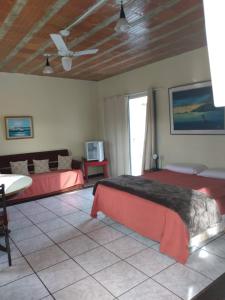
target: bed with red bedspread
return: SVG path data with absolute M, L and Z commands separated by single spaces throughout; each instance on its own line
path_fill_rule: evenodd
M 99 184 L 97 188 L 91 213 L 92 217 L 96 217 L 99 210 L 108 216 L 134 230 L 142 235 L 154 240 L 160 242 L 160 251 L 176 259 L 178 262 L 185 263 L 189 255 L 189 241 L 190 243 L 189 233 L 186 225 L 178 214 L 174 211 L 166 207 L 132 194 Z M 166 170 L 156 172 L 149 172 L 145 173 L 144 177 L 152 180 L 156 180 L 162 183 L 175 185 L 196 190 L 202 192 L 215 199 L 221 214 L 225 215 L 225 180 L 219 179 L 209 178 L 193 175 L 179 173 Z

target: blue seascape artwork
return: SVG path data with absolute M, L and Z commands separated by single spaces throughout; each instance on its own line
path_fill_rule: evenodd
M 219 131 L 225 129 L 224 122 L 224 108 L 214 106 L 212 88 L 211 86 L 205 86 L 203 87 L 184 90 L 174 90 L 172 93 L 172 103 L 173 123 L 173 127 L 174 131 L 196 131 L 194 130 L 207 131 L 212 130 Z
M 7 124 L 8 138 L 27 138 L 32 137 L 32 120 L 29 118 L 8 118 L 7 120 Z

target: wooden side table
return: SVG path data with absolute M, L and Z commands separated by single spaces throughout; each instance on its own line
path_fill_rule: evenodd
M 105 178 L 109 177 L 108 167 L 109 163 L 109 161 L 108 160 L 98 161 L 88 161 L 84 159 L 83 161 L 84 167 L 84 176 L 86 181 L 88 181 L 88 168 L 91 167 L 103 167 L 104 176 Z

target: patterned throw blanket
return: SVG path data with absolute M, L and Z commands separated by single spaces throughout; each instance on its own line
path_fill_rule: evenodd
M 165 184 L 140 177 L 125 175 L 123 175 L 118 177 L 109 179 L 104 179 L 97 182 L 92 193 L 95 194 L 98 184 L 104 185 L 110 187 L 127 192 L 134 195 L 141 197 L 166 207 L 178 213 L 189 229 L 190 237 L 192 237 L 203 232 L 209 228 L 221 222 L 222 218 L 217 206 L 216 202 L 214 199 L 203 193 L 198 191 L 177 186 Z

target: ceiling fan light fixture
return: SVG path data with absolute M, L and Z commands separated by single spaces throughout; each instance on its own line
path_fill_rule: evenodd
M 47 56 L 46 61 L 46 63 L 43 70 L 43 74 L 52 74 L 54 71 L 52 67 L 51 67 L 49 62 L 49 58 Z
M 130 26 L 130 25 L 127 20 L 125 14 L 123 6 L 123 2 L 121 0 L 121 4 L 120 17 L 116 24 L 115 29 L 115 31 L 119 33 L 123 32 L 127 32 L 129 30 Z
M 63 56 L 65 57 L 61 57 L 63 58 L 61 59 L 63 68 L 65 71 L 70 71 L 72 68 L 72 57 L 67 56 Z

